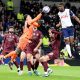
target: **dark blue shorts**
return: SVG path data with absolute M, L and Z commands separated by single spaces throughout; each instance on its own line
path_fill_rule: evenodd
M 62 31 L 64 39 L 65 38 L 74 37 L 74 28 L 72 27 L 66 27 L 68 28 L 63 28 Z

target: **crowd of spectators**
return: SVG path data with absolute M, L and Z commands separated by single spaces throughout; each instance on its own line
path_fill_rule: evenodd
M 0 0 L 0 30 L 3 30 L 5 32 L 8 28 L 10 26 L 14 26 L 14 28 L 18 30 L 19 29 L 23 29 L 21 27 L 23 26 L 25 17 L 26 14 L 30 14 L 33 18 L 42 10 L 43 6 L 42 2 L 37 2 L 35 1 L 31 2 L 23 0 L 21 0 L 20 5 L 20 11 L 17 13 L 14 12 L 14 5 L 13 7 L 12 5 L 13 9 L 12 10 L 8 10 L 8 6 L 6 5 Z M 51 27 L 49 26 L 54 27 L 55 27 L 55 25 L 58 21 L 58 17 L 57 16 L 58 10 L 56 5 L 55 4 L 52 6 L 50 6 L 51 10 L 49 14 L 44 16 L 42 22 L 43 20 L 43 25 L 47 24 L 46 25 L 47 28 L 48 26 Z M 80 7 L 78 8 L 75 7 L 77 6 L 72 6 L 68 3 L 66 3 L 65 7 L 68 8 L 70 8 L 80 19 Z M 7 2 L 9 1 L 13 1 L 11 0 L 7 0 Z M 11 4 L 13 5 L 15 3 Z M 22 17 L 19 16 L 20 14 L 21 16 Z

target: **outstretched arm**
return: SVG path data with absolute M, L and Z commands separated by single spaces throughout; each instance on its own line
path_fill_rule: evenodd
M 73 16 L 73 17 L 80 25 L 80 21 L 78 17 L 77 16 Z
M 37 22 L 34 22 L 33 24 L 34 26 L 32 27 L 39 27 L 41 25 Z
M 70 16 L 74 19 L 80 24 L 80 21 L 78 17 L 70 10 Z
M 38 21 L 41 17 L 42 15 L 40 12 L 35 18 L 31 20 L 31 24 Z
M 23 28 L 23 32 L 24 34 L 27 30 L 27 22 L 26 20 Z

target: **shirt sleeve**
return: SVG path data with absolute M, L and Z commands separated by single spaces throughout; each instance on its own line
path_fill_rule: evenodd
M 75 16 L 75 13 L 74 15 L 73 11 L 70 10 L 70 16 Z

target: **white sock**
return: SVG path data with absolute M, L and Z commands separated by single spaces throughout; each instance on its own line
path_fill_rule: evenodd
M 44 73 L 47 74 L 47 72 Z
M 66 44 L 66 49 L 70 57 L 72 56 L 71 51 L 70 45 L 68 44 Z
M 51 70 L 49 67 L 47 70 Z
M 20 71 L 23 73 L 23 70 Z
M 34 71 L 37 71 L 35 68 Z
M 17 69 L 20 70 L 20 67 Z
M 18 72 L 18 75 L 22 75 L 23 74 L 23 70 L 22 70 Z

